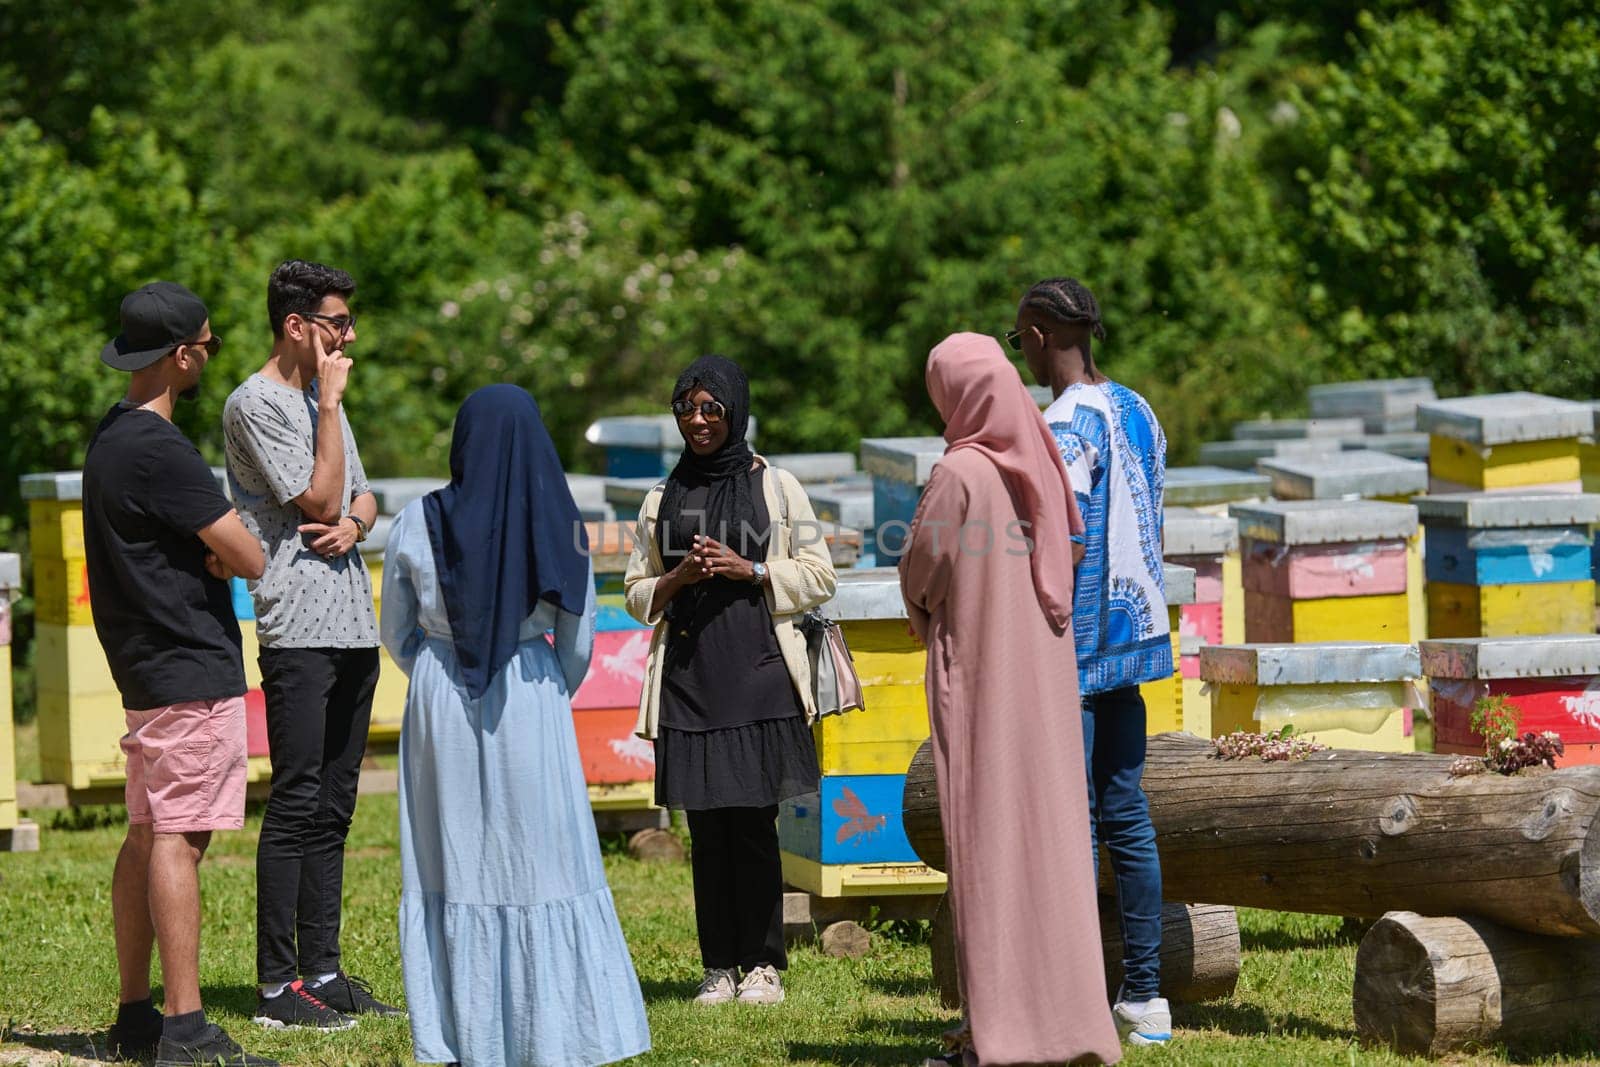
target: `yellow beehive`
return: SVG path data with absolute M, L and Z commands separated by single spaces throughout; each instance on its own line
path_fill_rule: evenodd
M 824 864 L 784 851 L 780 853 L 784 882 L 796 889 L 821 897 L 921 895 L 942 892 L 947 882 L 946 875 L 919 863 L 851 864 Z
M 10 644 L 0 644 L 0 831 L 15 829 L 20 821 L 17 801 L 12 694 Z M 5 597 L 5 591 L 0 589 L 0 598 Z M 0 605 L 0 610 L 7 610 L 6 605 Z
M 1595 620 L 1595 582 L 1590 580 L 1569 582 L 1514 583 L 1480 586 L 1431 581 L 1427 587 L 1429 635 L 1434 638 L 1491 637 L 1593 632 Z
M 863 687 L 866 708 L 818 720 L 813 729 L 822 774 L 905 774 L 918 747 L 930 735 L 924 685 L 926 652 L 908 633 L 904 619 L 844 620 L 841 625 Z
M 93 619 L 90 601 L 86 562 L 81 558 L 54 559 L 36 555 L 34 559 L 34 579 L 35 619 L 42 623 L 92 627 Z
M 1179 678 L 1183 694 L 1182 701 L 1182 730 L 1200 737 L 1215 737 L 1213 726 L 1210 696 L 1205 691 L 1206 682 L 1199 678 Z
M 1296 732 L 1331 747 L 1390 752 L 1415 751 L 1415 741 L 1408 729 L 1409 716 L 1404 707 L 1404 686 L 1395 682 L 1394 705 L 1386 708 L 1364 709 L 1355 715 L 1370 720 L 1361 724 L 1377 726 L 1371 731 L 1317 725 L 1315 718 L 1270 715 L 1257 719 L 1257 707 L 1264 690 L 1253 685 L 1218 685 L 1213 687 L 1212 717 L 1214 733 L 1219 736 L 1235 731 L 1274 731 L 1293 724 Z M 1328 709 L 1336 709 L 1347 686 L 1320 686 L 1271 687 L 1277 689 L 1293 688 L 1311 696 L 1318 690 L 1325 690 Z
M 1425 588 L 1424 544 L 1425 528 L 1419 525 L 1417 533 L 1407 540 L 1407 590 L 1409 621 L 1409 639 L 1413 644 L 1427 637 L 1427 601 L 1422 592 Z
M 1223 612 L 1222 635 L 1223 642 L 1228 644 L 1241 643 L 1245 640 L 1245 623 L 1244 594 L 1242 575 L 1242 557 L 1238 550 L 1227 552 L 1223 557 L 1222 571 L 1223 591 Z
M 398 740 L 403 722 L 405 703 L 410 679 L 393 660 L 386 649 L 379 647 L 380 672 L 373 700 L 368 736 L 370 741 L 393 742 Z M 365 558 L 370 578 L 376 615 L 381 623 L 383 567 L 382 556 L 376 553 Z
M 1248 614 L 1251 619 L 1259 619 L 1265 636 L 1252 636 L 1251 640 L 1279 641 L 1290 640 L 1299 643 L 1334 641 L 1409 641 L 1414 614 L 1407 593 L 1347 597 L 1326 597 L 1296 600 L 1247 591 L 1246 596 L 1251 605 Z
M 77 789 L 122 784 L 125 773 L 120 739 L 127 729 L 120 694 L 73 695 L 57 689 L 47 688 L 42 679 L 37 690 L 38 731 L 42 779 Z
M 81 502 L 77 500 L 53 500 L 31 499 L 29 505 L 31 546 L 34 559 L 83 559 L 85 555 Z
M 1578 438 L 1574 437 L 1515 442 L 1485 446 L 1454 437 L 1435 434 L 1430 437 L 1429 468 L 1431 478 L 1477 490 L 1489 490 L 1575 481 L 1581 478 Z
M 1180 655 L 1179 641 L 1180 606 L 1172 603 L 1168 608 L 1172 647 L 1173 675 L 1169 678 L 1142 684 L 1139 688 L 1146 707 L 1147 735 L 1184 729 L 1183 680 L 1178 670 Z

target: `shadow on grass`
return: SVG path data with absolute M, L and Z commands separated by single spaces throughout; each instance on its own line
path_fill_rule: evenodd
M 107 1032 L 103 1030 L 90 1033 L 81 1032 L 37 1033 L 26 1031 L 8 1030 L 2 1035 L 4 1040 L 63 1057 L 106 1062 L 115 1062 L 107 1051 Z
M 255 1015 L 259 999 L 259 988 L 255 985 L 230 984 L 232 985 L 203 985 L 201 991 L 202 1003 L 208 1012 L 226 1011 L 249 1019 Z
M 920 1063 L 925 1057 L 937 1054 L 941 1050 L 940 1036 L 950 1023 L 937 1020 L 916 1021 L 896 1019 L 870 1019 L 859 1022 L 855 1040 L 836 1042 L 789 1042 L 787 1046 L 787 1060 L 807 1060 L 844 1065 L 849 1064 L 885 1064 L 900 1065 Z
M 883 976 L 872 976 L 865 979 L 863 983 L 867 988 L 881 994 L 900 997 L 912 997 L 938 993 L 938 989 L 931 977 L 923 976 L 900 978 L 894 978 Z
M 695 995 L 700 984 L 696 980 L 676 980 L 644 979 L 639 982 L 646 1005 L 664 1002 L 689 1002 Z
M 1185 1029 L 1216 1029 L 1239 1037 L 1260 1037 L 1272 1034 L 1304 1036 L 1347 1043 L 1357 1037 L 1354 1027 L 1340 1028 L 1293 1013 L 1270 1014 L 1256 1005 L 1218 1002 L 1174 1005 L 1174 1023 Z

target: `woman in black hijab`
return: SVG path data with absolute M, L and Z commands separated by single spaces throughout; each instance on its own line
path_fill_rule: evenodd
M 697 926 L 705 975 L 695 1001 L 775 1004 L 784 998 L 779 973 L 787 964 L 782 927 L 782 877 L 775 819 L 779 801 L 816 790 L 819 772 L 809 724 L 815 713 L 804 638 L 794 625 L 800 614 L 832 597 L 836 577 L 809 502 L 793 475 L 773 469 L 748 447 L 749 385 L 737 363 L 710 355 L 697 360 L 677 379 L 671 403 L 686 449 L 666 482 L 646 497 L 626 581 L 629 612 L 654 627 L 638 732 L 656 741 L 656 800 L 664 806 L 686 810 L 691 837 Z

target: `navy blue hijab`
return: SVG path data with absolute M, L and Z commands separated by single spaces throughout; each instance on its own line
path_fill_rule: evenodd
M 541 601 L 550 601 L 569 614 L 583 614 L 589 594 L 588 539 L 557 454 L 533 396 L 518 386 L 502 384 L 477 389 L 461 406 L 455 422 L 450 460 L 451 484 L 424 497 L 423 510 L 465 689 L 474 700 L 482 696 L 502 667 L 516 654 L 520 627 Z

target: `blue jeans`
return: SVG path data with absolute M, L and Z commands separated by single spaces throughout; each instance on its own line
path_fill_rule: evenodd
M 1099 843 L 1107 848 L 1115 878 L 1123 943 L 1124 975 L 1121 999 L 1138 1002 L 1159 996 L 1162 890 L 1161 873 L 1148 802 L 1141 785 L 1146 749 L 1146 707 L 1136 685 L 1084 697 L 1082 717 L 1088 782 L 1090 827 L 1098 880 Z

